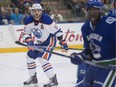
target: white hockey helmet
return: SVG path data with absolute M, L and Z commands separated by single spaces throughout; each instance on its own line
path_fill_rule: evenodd
M 43 10 L 42 6 L 38 3 L 34 4 L 33 4 L 31 8 L 31 10 L 38 9 Z

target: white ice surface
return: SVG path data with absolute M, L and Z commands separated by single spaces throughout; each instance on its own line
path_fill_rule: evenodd
M 28 73 L 26 66 L 26 57 L 25 59 L 26 53 L 24 52 L 22 53 L 8 53 L 0 54 L 0 87 L 23 87 L 23 82 L 28 79 L 29 76 Z M 58 80 L 59 84 L 59 86 L 57 87 L 74 87 L 76 81 L 76 77 L 77 67 L 76 65 L 71 64 L 70 59 L 63 57 L 55 55 L 52 55 L 52 56 L 50 60 L 51 64 L 53 65 L 54 73 L 58 74 L 57 75 Z M 37 70 L 36 68 L 37 73 L 37 77 L 39 82 L 39 87 L 43 87 L 43 85 L 45 82 L 46 84 L 48 80 L 47 78 L 42 70 L 42 69 L 38 61 L 39 60 L 36 60 L 37 66 Z M 69 55 L 73 51 L 71 51 L 67 53 L 63 53 Z M 58 50 L 57 52 L 59 52 Z

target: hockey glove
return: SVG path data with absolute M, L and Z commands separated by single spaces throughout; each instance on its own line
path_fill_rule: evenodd
M 60 44 L 63 49 L 64 49 L 63 52 L 67 52 L 68 50 L 68 46 L 65 40 L 61 40 L 59 44 Z
M 72 63 L 78 65 L 76 64 L 81 64 L 82 62 L 82 60 L 90 60 L 90 62 L 93 58 L 92 51 L 89 49 L 85 49 L 80 53 L 73 53 L 69 56 L 71 56 L 71 61 Z
M 71 56 L 70 60 L 71 58 L 71 63 L 76 64 L 77 65 L 82 63 L 82 60 L 80 56 L 83 56 L 82 53 L 73 53 L 69 56 Z
M 27 43 L 28 49 L 33 50 L 34 50 L 34 42 L 32 38 L 26 38 L 25 42 Z

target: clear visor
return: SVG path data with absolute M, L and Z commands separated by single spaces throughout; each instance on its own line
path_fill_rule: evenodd
M 43 10 L 41 9 L 31 9 L 31 11 L 35 12 L 39 12 Z
M 40 9 L 35 9 L 31 10 L 31 13 L 34 18 L 38 20 L 42 14 L 42 10 Z

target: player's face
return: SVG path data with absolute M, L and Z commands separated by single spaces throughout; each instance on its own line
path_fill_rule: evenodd
M 93 8 L 89 8 L 87 11 L 87 15 L 88 19 L 92 22 L 96 22 L 100 17 L 101 13 L 100 15 L 100 9 L 98 8 L 91 7 Z
M 42 10 L 40 9 L 35 9 L 33 10 L 32 11 L 33 16 L 36 20 L 40 20 L 39 19 L 42 13 Z

